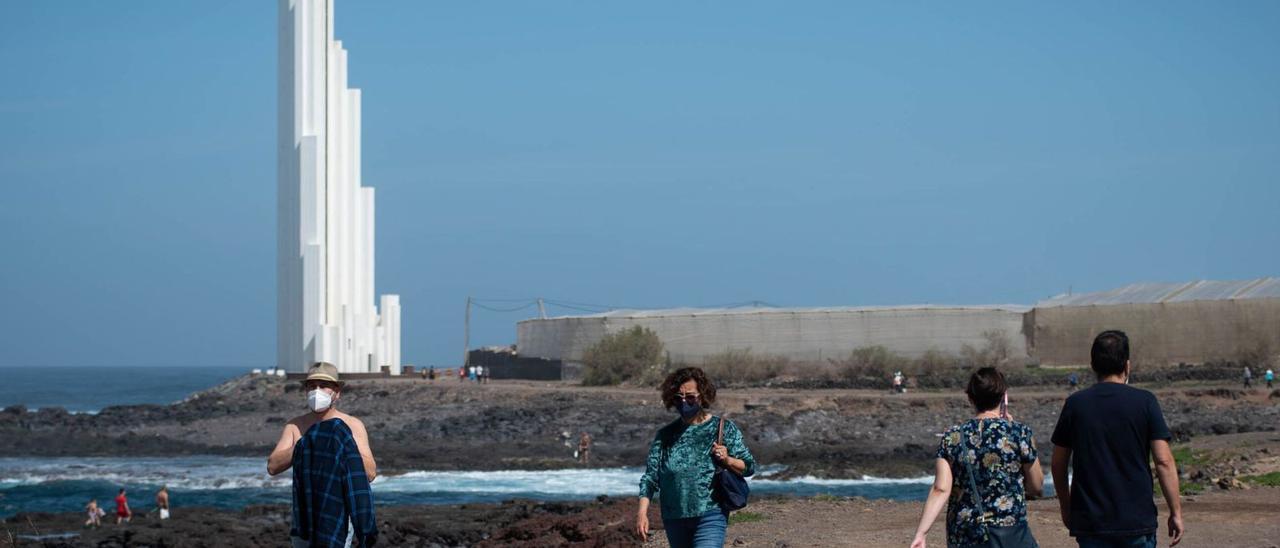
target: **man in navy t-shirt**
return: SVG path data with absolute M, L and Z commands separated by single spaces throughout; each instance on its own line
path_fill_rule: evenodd
M 1184 532 L 1176 466 L 1169 444 L 1171 436 L 1155 396 L 1150 392 L 1128 386 L 1130 367 L 1128 338 L 1122 331 L 1106 331 L 1096 337 L 1091 350 L 1091 365 L 1099 380 L 1096 384 L 1067 398 L 1052 437 L 1053 445 L 1052 472 L 1064 524 L 1082 548 L 1103 547 L 1156 547 L 1157 511 L 1154 503 L 1150 463 L 1154 460 L 1159 481 L 1170 511 L 1168 526 L 1172 546 L 1178 544 Z M 1072 466 L 1073 476 L 1068 480 L 1068 463 Z

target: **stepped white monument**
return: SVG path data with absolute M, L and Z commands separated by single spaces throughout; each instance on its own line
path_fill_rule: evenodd
M 278 87 L 278 304 L 278 366 L 289 372 L 302 372 L 314 361 L 333 362 L 341 372 L 375 372 L 388 365 L 394 375 L 400 372 L 400 308 L 398 295 L 382 295 L 377 307 L 374 301 L 374 188 L 361 186 L 361 93 L 347 87 L 347 51 L 333 37 L 333 0 L 279 0 Z

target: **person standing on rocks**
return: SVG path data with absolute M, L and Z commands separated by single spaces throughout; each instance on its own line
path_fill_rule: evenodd
M 689 367 L 680 369 L 668 375 L 660 387 L 665 408 L 679 411 L 679 418 L 660 429 L 651 444 L 645 471 L 640 480 L 639 506 L 636 521 L 636 533 L 646 541 L 649 533 L 648 511 L 652 497 L 661 494 L 661 513 L 667 539 L 671 548 L 706 548 L 723 546 L 728 524 L 728 511 L 712 498 L 712 480 L 718 465 L 744 477 L 754 475 L 755 461 L 745 444 L 740 430 L 733 422 L 711 415 L 707 411 L 715 401 L 716 387 L 700 368 Z M 723 444 L 718 443 L 718 431 L 723 424 Z
M 1245 365 L 1243 372 L 1243 388 L 1251 388 L 1252 373 L 1251 368 Z
M 377 530 L 370 484 L 376 476 L 376 466 L 364 424 L 357 418 L 336 409 L 343 387 L 336 366 L 320 361 L 311 367 L 304 382 L 309 412 L 292 419 L 285 425 L 280 439 L 268 459 L 268 472 L 273 476 L 293 468 L 293 507 L 290 534 L 293 548 L 369 546 L 376 542 Z
M 1051 439 L 1054 445 L 1052 471 L 1063 523 L 1081 547 L 1155 547 L 1157 538 L 1158 514 L 1153 499 L 1151 461 L 1155 463 L 1157 477 L 1170 513 L 1167 525 L 1171 545 L 1178 545 L 1185 532 L 1182 516 L 1176 463 L 1169 446 L 1171 435 L 1156 397 L 1150 392 L 1128 386 L 1131 370 L 1129 338 L 1122 331 L 1106 331 L 1096 336 L 1091 349 L 1091 365 L 1099 380 L 1095 385 L 1067 397 Z M 1069 463 L 1073 475 L 1067 476 Z
M 591 448 L 592 440 L 590 436 L 587 432 L 583 431 L 581 433 L 578 445 L 578 451 L 579 463 L 584 465 L 589 463 L 589 455 Z
M 101 523 L 101 517 L 106 514 L 99 506 L 96 499 L 91 499 L 85 508 L 88 516 L 88 519 L 85 524 L 86 527 L 100 527 Z
M 972 374 L 965 391 L 976 413 L 972 419 L 944 431 L 935 460 L 935 476 L 911 548 L 926 548 L 926 535 L 946 502 L 947 546 L 991 546 L 1032 548 L 1037 545 L 1027 521 L 1026 496 L 1036 497 L 1042 493 L 1044 478 L 1031 428 L 1014 421 L 1002 403 L 1006 401 L 1007 385 L 1004 375 L 993 367 L 984 367 Z
M 123 520 L 126 524 L 131 521 L 132 514 L 128 504 L 126 493 L 126 489 L 121 488 L 115 498 L 116 508 L 116 524 L 119 525 Z
M 155 496 L 155 501 L 160 519 L 163 520 L 169 519 L 170 515 L 169 504 L 169 495 L 167 491 L 167 486 L 162 486 Z
M 1264 377 L 1267 384 L 1267 389 L 1273 389 L 1274 374 L 1273 370 L 1269 367 L 1265 372 Z

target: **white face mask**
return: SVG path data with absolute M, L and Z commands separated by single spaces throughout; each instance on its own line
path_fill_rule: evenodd
M 332 404 L 332 395 L 327 391 L 320 389 L 315 389 L 307 393 L 308 406 L 313 412 L 320 413 L 330 408 Z

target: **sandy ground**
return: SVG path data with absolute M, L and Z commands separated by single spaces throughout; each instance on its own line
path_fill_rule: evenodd
M 762 515 L 762 521 L 731 524 L 725 546 L 771 547 L 910 546 L 923 504 L 853 499 L 833 500 L 811 499 L 774 499 L 753 502 L 746 511 Z M 1280 488 L 1255 488 L 1246 490 L 1214 492 L 1184 499 L 1184 522 L 1187 532 L 1179 547 L 1280 547 Z M 1042 499 L 1029 504 L 1029 518 L 1034 535 L 1043 548 L 1076 547 L 1075 543 L 1060 523 L 1056 499 Z M 927 539 L 927 546 L 946 547 L 945 524 L 943 516 L 934 525 Z M 1164 522 L 1168 515 L 1166 507 L 1161 500 L 1158 505 L 1161 517 L 1160 546 L 1168 546 Z M 646 546 L 656 548 L 669 546 L 660 532 Z

